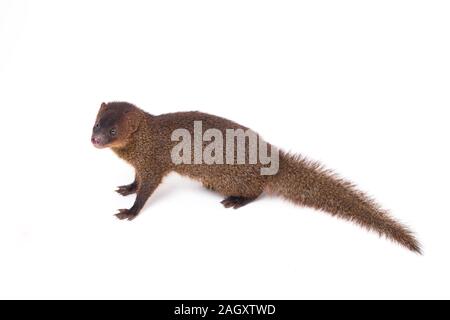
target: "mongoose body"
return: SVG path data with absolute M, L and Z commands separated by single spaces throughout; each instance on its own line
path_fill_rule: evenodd
M 195 163 L 193 150 L 192 163 L 174 163 L 171 154 L 178 141 L 173 141 L 172 133 L 181 127 L 194 136 L 194 121 L 202 121 L 202 130 L 215 129 L 226 135 L 226 130 L 231 129 L 247 130 L 247 128 L 227 119 L 199 112 L 183 112 L 166 114 L 155 116 L 144 111 L 131 104 L 123 102 L 114 102 L 101 105 L 93 130 L 92 143 L 99 148 L 110 147 L 116 154 L 135 168 L 135 180 L 132 184 L 119 187 L 117 191 L 123 195 L 137 193 L 136 201 L 131 209 L 120 209 L 117 218 L 132 220 L 137 216 L 147 200 L 169 172 L 175 172 L 199 181 L 206 187 L 226 196 L 222 203 L 226 208 L 238 208 L 255 200 L 264 192 L 281 196 L 297 204 L 312 207 L 355 222 L 395 241 L 415 252 L 420 252 L 420 245 L 408 229 L 397 222 L 384 210 L 363 193 L 355 189 L 353 185 L 337 177 L 317 164 L 295 155 L 280 152 L 278 173 L 271 175 L 261 175 L 262 164 L 246 162 L 242 164 L 217 164 Z M 203 147 L 207 146 L 209 142 L 203 142 Z

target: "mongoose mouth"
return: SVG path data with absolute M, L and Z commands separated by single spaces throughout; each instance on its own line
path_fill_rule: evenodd
M 101 149 L 106 147 L 106 145 L 101 138 L 97 136 L 93 136 L 91 139 L 92 144 L 97 148 Z

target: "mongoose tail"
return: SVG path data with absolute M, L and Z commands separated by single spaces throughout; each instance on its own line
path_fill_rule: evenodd
M 395 220 L 384 210 L 369 197 L 362 192 L 357 190 L 354 185 L 338 177 L 329 170 L 323 169 L 321 165 L 298 156 L 280 152 L 280 168 L 278 174 L 273 176 L 267 186 L 267 192 L 279 195 L 297 204 L 315 208 L 356 223 L 368 229 L 373 230 L 393 241 L 398 243 L 412 251 L 421 254 L 421 248 L 419 243 L 415 238 L 410 230 Z

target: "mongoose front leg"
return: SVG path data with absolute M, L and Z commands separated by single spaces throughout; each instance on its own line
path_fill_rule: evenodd
M 120 186 L 116 188 L 118 189 L 115 191 L 123 196 L 126 196 L 131 194 L 136 193 L 138 188 L 137 178 L 136 176 L 134 182 L 128 185 Z
M 130 221 L 134 219 L 139 213 L 145 204 L 147 200 L 152 194 L 156 189 L 160 183 L 163 177 L 157 177 L 154 176 L 141 179 L 137 190 L 137 196 L 134 205 L 129 209 L 120 209 L 116 216 L 119 220 L 124 220 L 126 219 Z
M 226 208 L 231 208 L 237 209 L 246 205 L 250 203 L 256 199 L 256 197 L 250 197 L 252 198 L 246 197 L 234 196 L 232 196 L 228 197 L 221 202 L 224 206 Z

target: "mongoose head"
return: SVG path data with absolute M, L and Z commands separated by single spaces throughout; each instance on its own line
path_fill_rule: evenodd
M 112 102 L 108 103 L 102 103 L 97 116 L 93 129 L 91 141 L 96 148 L 104 148 L 108 147 L 115 148 L 121 148 L 126 146 L 130 140 L 134 132 L 136 132 L 139 127 L 141 117 L 140 114 L 142 111 L 133 105 L 125 102 Z

